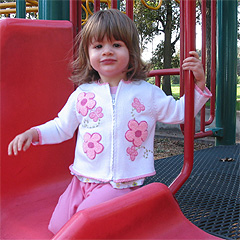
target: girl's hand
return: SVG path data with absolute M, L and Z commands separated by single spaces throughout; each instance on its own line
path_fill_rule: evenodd
M 192 71 L 195 78 L 195 82 L 198 87 L 203 91 L 205 88 L 205 76 L 202 63 L 199 59 L 199 58 L 198 54 L 194 51 L 190 51 L 189 54 L 193 56 L 186 58 L 183 62 L 182 66 L 183 70 L 190 70 Z
M 36 142 L 39 141 L 38 133 L 36 129 L 29 129 L 23 133 L 16 136 L 10 143 L 8 147 L 8 155 L 12 155 L 12 152 L 15 156 L 19 153 L 18 152 L 22 150 L 25 151 L 29 148 L 32 142 Z

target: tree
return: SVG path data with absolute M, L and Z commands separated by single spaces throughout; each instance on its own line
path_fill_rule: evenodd
M 180 36 L 180 32 L 179 21 L 178 22 L 174 21 L 177 17 L 178 20 L 180 17 L 180 13 L 179 8 L 178 12 L 175 12 L 175 19 L 173 18 L 174 14 L 171 0 L 165 0 L 166 14 L 166 20 L 162 19 L 162 24 L 164 28 L 165 38 L 164 38 L 163 59 L 163 67 L 164 69 L 171 68 L 172 66 L 172 58 L 173 54 L 175 51 L 175 45 L 178 40 L 179 40 Z M 168 95 L 172 95 L 170 77 L 169 75 L 163 77 L 162 88 L 164 92 Z M 177 33 L 176 37 L 172 42 L 172 32 L 175 28 L 175 31 L 177 28 Z
M 145 44 L 152 40 L 155 35 L 156 35 L 158 30 L 156 24 L 156 19 L 158 14 L 157 11 L 151 10 L 145 7 L 141 2 L 142 1 L 136 1 L 134 7 L 134 20 L 138 30 L 140 39 L 140 45 L 142 50 L 146 49 L 145 48 Z
M 175 48 L 176 43 L 180 37 L 180 12 L 179 5 L 174 1 L 168 0 L 164 0 L 159 10 L 149 10 L 138 1 L 135 6 L 135 22 L 137 26 L 138 30 L 140 34 L 141 46 L 144 46 L 144 43 L 151 41 L 156 35 L 164 34 L 164 40 L 160 41 L 156 48 L 152 58 L 151 62 L 154 68 L 173 68 L 173 58 L 176 65 L 177 62 L 179 65 L 179 61 L 176 61 L 176 57 L 174 58 Z M 171 89 L 170 76 L 164 76 L 162 83 L 162 87 L 164 92 L 168 95 L 172 95 Z M 180 67 L 179 66 L 174 66 L 175 67 Z

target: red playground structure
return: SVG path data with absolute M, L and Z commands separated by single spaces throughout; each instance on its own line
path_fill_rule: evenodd
M 158 70 L 150 72 L 150 76 L 155 76 L 157 85 L 160 75 L 169 74 L 180 74 L 180 78 L 184 74 L 184 86 L 186 99 L 185 112 L 185 120 L 188 124 L 184 126 L 184 157 L 182 170 L 178 169 L 179 175 L 168 186 L 155 180 L 148 184 L 126 195 L 85 210 L 76 213 L 55 236 L 49 232 L 47 227 L 52 213 L 59 197 L 66 188 L 71 179 L 68 169 L 74 158 L 75 139 L 56 145 L 50 146 L 32 147 L 25 153 L 21 153 L 16 157 L 8 157 L 7 152 L 7 146 L 15 135 L 33 126 L 54 118 L 62 107 L 74 88 L 68 79 L 70 75 L 70 69 L 69 64 L 73 58 L 74 38 L 81 25 L 78 16 L 81 16 L 81 5 L 82 1 L 70 0 L 70 21 L 64 20 L 32 20 L 12 18 L 0 20 L 1 39 L 0 44 L 1 60 L 0 64 L 1 76 L 1 190 L 1 239 L 147 239 L 229 239 L 218 232 L 205 231 L 194 224 L 184 215 L 176 199 L 176 195 L 185 184 L 192 172 L 194 156 L 194 137 L 197 138 L 217 134 L 215 130 L 205 130 L 205 115 L 204 117 L 200 133 L 195 134 L 194 118 L 193 93 L 194 84 L 193 75 L 190 71 L 183 73 L 181 69 Z M 186 58 L 190 50 L 195 50 L 195 40 L 196 0 L 182 0 L 180 4 L 181 14 L 181 59 Z M 211 87 L 214 97 L 211 104 L 211 118 L 208 124 L 213 120 L 215 112 L 215 80 Z M 126 0 L 126 13 L 133 19 L 133 0 Z M 233 155 L 235 167 L 239 159 L 239 145 L 234 145 Z M 216 60 L 212 56 L 212 77 L 216 79 Z M 212 1 L 212 17 L 216 19 L 216 1 Z M 100 0 L 94 0 L 94 11 L 98 11 L 100 7 Z M 216 43 L 213 38 L 212 54 L 216 54 Z M 117 8 L 119 1 L 112 0 L 111 7 Z M 216 36 L 216 28 L 212 28 L 212 34 Z M 234 222 L 235 229 L 238 228 L 240 224 Z M 235 238 L 239 235 L 235 231 Z M 200 214 L 207 216 L 206 212 Z M 193 189 L 192 194 L 196 193 Z

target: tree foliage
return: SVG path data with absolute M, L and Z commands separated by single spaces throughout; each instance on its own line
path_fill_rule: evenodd
M 156 36 L 163 35 L 163 39 L 157 45 L 152 55 L 151 64 L 152 64 L 152 68 L 157 69 L 162 68 L 167 69 L 165 68 L 179 67 L 179 56 L 176 50 L 176 44 L 180 37 L 180 10 L 179 6 L 175 1 L 169 0 L 164 0 L 159 10 L 151 10 L 142 5 L 140 1 L 137 1 L 134 9 L 135 17 L 135 22 L 137 26 L 138 30 L 140 34 L 140 38 L 142 49 L 144 49 L 145 44 L 150 41 Z M 170 76 L 164 76 L 162 83 L 163 89 L 167 95 L 171 94 Z M 148 1 L 148 4 L 151 4 L 151 1 Z

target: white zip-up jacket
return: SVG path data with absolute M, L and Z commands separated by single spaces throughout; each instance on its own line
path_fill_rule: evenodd
M 172 124 L 184 123 L 184 97 L 177 101 L 174 100 L 172 96 L 166 96 L 164 92 L 159 88 L 151 84 L 144 81 L 122 81 L 119 83 L 114 103 L 112 99 L 109 85 L 96 83 L 86 84 L 80 85 L 70 96 L 66 104 L 55 119 L 37 127 L 39 134 L 39 144 L 52 144 L 59 143 L 72 138 L 77 128 L 78 128 L 77 138 L 74 163 L 69 167 L 74 174 L 104 182 L 127 182 L 147 177 L 155 174 L 154 163 L 154 155 L 153 151 L 154 143 L 155 126 L 157 121 Z M 212 95 L 206 87 L 204 93 L 195 85 L 195 115 Z

